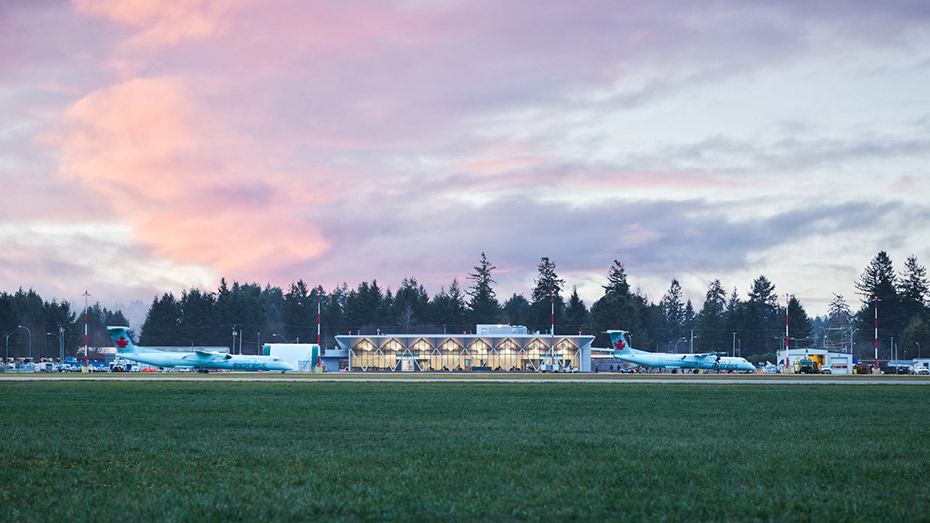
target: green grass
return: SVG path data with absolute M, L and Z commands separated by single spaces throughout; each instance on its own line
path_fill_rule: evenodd
M 923 386 L 789 386 L 653 384 L 284 383 L 140 382 L 0 382 L 0 520 L 79 520 L 432 519 L 927 520 L 930 515 L 930 425 L 926 411 L 929 390 Z

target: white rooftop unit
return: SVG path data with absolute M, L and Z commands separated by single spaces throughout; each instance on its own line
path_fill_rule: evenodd
M 519 335 L 527 335 L 527 328 L 524 326 L 520 326 L 505 324 L 477 324 L 475 333 L 479 336 L 496 336 Z

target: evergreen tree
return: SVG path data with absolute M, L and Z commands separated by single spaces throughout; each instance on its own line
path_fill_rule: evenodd
M 248 354 L 255 354 L 259 352 L 258 341 L 259 335 L 267 320 L 263 295 L 263 291 L 260 285 L 253 283 L 240 284 L 234 281 L 231 290 L 231 297 L 228 310 L 228 320 L 237 334 L 229 338 L 230 342 L 234 342 L 238 345 L 233 351 L 237 353 Z M 270 338 L 270 333 L 266 336 Z
M 496 267 L 489 262 L 483 251 L 478 265 L 474 267 L 474 272 L 468 274 L 467 278 L 473 282 L 473 286 L 467 293 L 469 297 L 469 321 L 472 326 L 482 323 L 498 323 L 500 316 L 500 306 L 492 286 L 495 282 L 492 278 L 492 272 Z
M 846 329 L 850 326 L 852 319 L 851 311 L 843 296 L 835 294 L 831 302 L 828 307 L 827 317 L 830 327 Z
M 291 284 L 287 292 L 284 296 L 284 301 L 282 313 L 283 330 L 282 334 L 287 341 L 296 341 L 302 338 L 305 343 L 310 342 L 314 333 L 311 327 L 310 320 L 316 308 L 316 304 L 307 285 L 304 280 L 300 279 L 296 282 Z
M 17 326 L 21 324 L 19 317 L 15 308 L 13 298 L 10 294 L 4 292 L 0 294 L 0 334 L 4 335 L 3 342 L 4 357 L 14 358 L 16 354 L 16 334 Z
M 386 299 L 375 279 L 370 284 L 366 282 L 361 283 L 347 295 L 345 307 L 346 321 L 348 329 L 354 333 L 361 333 L 364 328 L 366 333 L 376 330 L 381 323 L 381 314 L 385 307 L 383 303 Z
M 877 295 L 882 300 L 887 297 L 895 295 L 896 277 L 892 262 L 886 251 L 880 251 L 873 259 L 855 284 L 858 291 L 866 305 L 872 302 L 873 298 Z
M 25 358 L 31 356 L 34 361 L 44 358 L 60 359 L 63 346 L 65 357 L 75 354 L 84 343 L 84 309 L 72 310 L 72 304 L 66 301 L 45 301 L 33 290 L 25 291 L 21 288 L 14 294 L 0 293 L 0 333 L 5 336 L 0 339 L 2 354 L 11 358 Z M 87 307 L 89 344 L 92 349 L 111 346 L 110 337 L 106 329 L 106 325 L 128 325 L 121 312 L 112 313 L 98 304 Z
M 71 355 L 73 349 L 76 345 L 71 342 L 77 340 L 76 318 L 76 314 L 70 310 L 70 305 L 67 301 L 60 302 L 54 301 L 45 303 L 45 329 L 42 333 L 43 343 L 36 344 L 36 339 L 33 340 L 34 346 L 34 355 L 36 359 L 43 358 L 61 359 L 63 345 L 70 349 L 65 351 L 65 355 Z M 38 346 L 46 347 L 39 354 L 35 350 Z M 109 345 L 110 338 L 107 334 L 106 341 Z M 55 336 L 49 336 L 45 333 L 51 333 Z M 107 332 L 102 326 L 103 333 Z M 59 336 L 61 341 L 55 337 Z
M 823 326 L 823 344 L 832 350 L 844 350 L 852 347 L 852 334 L 853 316 L 849 306 L 842 295 L 834 294 L 830 304 L 828 306 L 827 316 Z
M 900 351 L 899 358 L 904 359 L 926 358 L 930 356 L 930 328 L 926 322 L 921 319 L 909 325 L 904 331 L 899 345 Z
M 604 286 L 605 292 L 605 296 L 629 296 L 630 292 L 630 287 L 628 283 L 623 264 L 617 260 L 613 260 L 613 264 L 608 271 L 608 284 Z
M 897 293 L 896 276 L 891 259 L 885 251 L 880 251 L 871 261 L 855 284 L 856 288 L 862 299 L 862 306 L 856 316 L 857 327 L 861 333 L 874 332 L 874 321 L 876 305 L 878 309 L 878 337 L 880 346 L 892 337 L 900 334 L 904 327 L 903 316 L 901 312 L 901 300 Z M 878 303 L 874 302 L 877 297 Z
M 691 333 L 695 327 L 695 313 L 693 305 L 689 298 L 686 303 L 684 308 L 683 321 L 683 331 L 686 332 Z
M 425 288 L 414 278 L 405 278 L 393 299 L 392 307 L 395 324 L 405 333 L 409 333 L 412 326 L 423 323 L 427 320 L 429 303 L 429 298 Z
M 682 303 L 682 291 L 679 283 L 677 279 L 673 279 L 668 290 L 661 300 L 660 305 L 662 309 L 664 320 L 664 328 L 661 337 L 668 340 L 673 344 L 682 337 L 684 336 L 684 307 Z
M 442 326 L 444 332 L 460 332 L 467 329 L 466 316 L 467 307 L 465 303 L 463 294 L 459 287 L 457 279 L 454 279 L 447 293 L 444 287 L 440 289 L 440 292 L 430 301 L 431 319 L 436 326 Z
M 449 324 L 464 326 L 466 323 L 467 305 L 465 301 L 465 297 L 459 285 L 457 278 L 454 278 L 450 286 L 448 293 L 450 307 L 448 320 Z
M 19 357 L 31 356 L 34 360 L 37 353 L 37 345 L 40 341 L 38 337 L 43 336 L 45 332 L 45 304 L 41 297 L 32 289 L 25 291 L 21 287 L 13 296 L 13 305 L 19 320 L 18 324 L 13 326 L 11 330 L 14 334 L 10 337 L 11 354 L 15 353 Z M 26 329 L 20 329 L 17 325 L 23 325 Z
M 392 318 L 392 314 L 394 309 L 394 304 L 395 298 L 391 289 L 388 288 L 376 311 L 375 319 L 376 325 L 380 325 L 381 332 L 389 332 L 393 330 L 395 323 Z
M 748 304 L 740 300 L 737 288 L 734 286 L 727 303 L 725 318 L 726 331 L 736 338 L 741 348 L 744 344 L 749 349 L 751 349 L 752 338 L 748 334 L 750 330 L 759 327 L 750 325 L 748 319 Z M 733 341 L 732 336 L 730 344 L 732 351 Z M 752 354 L 750 350 L 747 350 L 747 354 Z M 756 353 L 764 352 L 760 350 Z
M 103 317 L 104 319 L 103 324 L 106 326 L 129 326 L 129 322 L 121 310 L 111 311 L 105 308 L 103 310 Z M 127 333 L 134 338 L 134 332 L 131 330 Z M 109 339 L 109 333 L 107 330 L 107 335 Z
M 790 296 L 787 308 L 787 318 L 789 334 L 793 346 L 804 347 L 808 347 L 813 344 L 812 331 L 812 323 L 799 301 L 796 297 Z
M 655 346 L 655 351 L 667 350 L 667 343 L 662 346 L 662 341 L 658 334 L 665 328 L 665 320 L 663 311 L 660 305 L 650 302 L 647 296 L 637 293 L 630 294 L 630 307 L 639 318 L 639 328 L 630 330 L 631 336 L 635 334 L 635 338 L 631 340 L 635 347 L 641 347 L 648 350 Z
M 898 283 L 898 292 L 900 296 L 904 324 L 909 324 L 927 318 L 927 300 L 930 295 L 930 289 L 928 285 L 927 272 L 924 266 L 919 265 L 915 256 L 911 255 L 907 259 L 904 272 L 900 276 Z
M 179 328 L 181 316 L 180 306 L 172 293 L 166 293 L 160 298 L 154 298 L 142 327 L 139 343 L 144 346 L 177 346 L 183 344 L 179 336 Z
M 502 312 L 502 317 L 504 322 L 511 325 L 521 325 L 526 326 L 530 323 L 531 311 L 531 306 L 529 301 L 521 294 L 514 293 L 510 298 L 505 301 Z
M 696 345 L 699 352 L 717 351 L 730 349 L 732 344 L 730 334 L 726 328 L 726 294 L 719 280 L 715 280 L 709 283 L 701 311 L 697 314 L 695 331 L 697 336 Z
M 753 281 L 752 288 L 749 294 L 749 300 L 758 304 L 771 311 L 777 310 L 778 297 L 775 291 L 775 286 L 763 275 L 761 275 Z
M 532 294 L 531 313 L 531 328 L 537 329 L 541 332 L 550 330 L 554 315 L 555 324 L 562 324 L 564 304 L 561 294 L 562 286 L 565 282 L 558 277 L 555 271 L 556 265 L 547 257 L 542 257 L 538 266 L 538 273 Z
M 577 291 L 577 287 L 573 287 L 565 312 L 564 326 L 560 331 L 561 334 L 574 334 L 582 332 L 587 320 L 588 312 L 583 302 L 580 298 Z
M 324 339 L 322 340 L 324 347 L 333 347 L 336 345 L 334 336 L 347 333 L 347 322 L 345 310 L 347 298 L 349 293 L 347 283 L 343 282 L 323 297 L 323 301 L 321 313 L 321 327 Z
M 745 311 L 744 322 L 740 333 L 744 354 L 773 353 L 784 344 L 779 340 L 777 295 L 774 286 L 763 274 L 753 281 Z
M 217 335 L 222 335 L 222 342 L 217 344 L 218 347 L 232 342 L 229 336 L 233 327 L 233 322 L 231 318 L 232 300 L 232 293 L 227 284 L 225 278 L 221 278 L 220 284 L 216 293 L 215 310 L 214 317 L 217 324 Z
M 256 339 L 257 344 L 256 354 L 261 354 L 261 349 L 264 343 L 272 342 L 272 334 L 281 332 L 284 328 L 283 316 L 284 306 L 284 294 L 281 288 L 279 287 L 266 284 L 260 295 L 263 312 L 264 321 L 259 328 L 258 339 Z M 311 300 L 315 303 L 317 298 L 317 293 L 321 290 L 321 286 L 316 286 Z M 315 324 L 315 308 L 313 311 L 314 315 L 311 319 Z M 313 342 L 317 341 L 314 335 Z
M 183 292 L 179 302 L 180 316 L 177 335 L 184 345 L 213 345 L 217 334 L 215 316 L 216 307 L 214 293 L 201 292 L 198 288 Z
M 615 259 L 607 274 L 608 283 L 604 288 L 604 295 L 592 304 L 588 316 L 588 323 L 584 330 L 601 337 L 604 331 L 615 329 L 629 331 L 634 338 L 632 342 L 635 347 L 648 348 L 652 347 L 652 338 L 646 326 L 649 319 L 648 309 L 645 298 L 631 293 L 623 265 Z M 600 341 L 601 346 L 606 346 L 607 341 Z
M 99 301 L 87 307 L 88 346 L 92 349 L 102 347 L 109 347 L 112 341 L 106 328 L 104 321 L 104 309 L 100 306 Z M 80 325 L 79 329 L 74 330 L 80 330 L 80 344 L 83 348 L 83 325 Z M 79 321 L 83 324 L 83 316 Z

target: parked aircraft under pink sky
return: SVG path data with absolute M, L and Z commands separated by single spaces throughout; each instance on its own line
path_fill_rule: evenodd
M 213 290 L 220 278 L 285 286 L 298 279 L 327 287 L 373 279 L 395 289 L 405 277 L 414 276 L 433 294 L 469 273 L 483 251 L 494 264 L 499 298 L 531 291 L 539 258 L 549 256 L 569 289 L 575 285 L 588 306 L 599 296 L 614 258 L 624 263 L 632 285 L 657 301 L 675 277 L 698 308 L 710 279 L 745 294 L 754 278 L 764 273 L 781 293 L 794 293 L 812 314 L 823 313 L 835 292 L 857 303 L 853 283 L 878 250 L 887 250 L 899 269 L 908 255 L 930 262 L 930 94 L 930 3 L 909 1 L 709 2 L 407 0 L 324 2 L 288 0 L 68 1 L 0 2 L 0 291 L 32 287 L 44 297 L 81 302 L 85 290 L 102 303 L 126 302 L 195 286 Z

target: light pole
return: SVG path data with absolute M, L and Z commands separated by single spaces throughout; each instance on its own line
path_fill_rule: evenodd
M 47 332 L 47 336 L 53 336 L 57 338 L 59 342 L 61 351 L 62 355 L 63 353 L 63 347 L 62 338 L 58 335 L 54 333 L 49 332 L 48 334 Z M 63 357 L 61 361 L 60 363 L 63 363 Z
M 21 325 L 20 325 L 16 328 L 21 328 L 26 329 L 29 335 L 28 352 L 28 356 L 31 362 L 32 358 L 31 350 L 32 344 L 32 338 L 31 331 L 28 327 Z
M 230 352 L 231 354 L 235 354 L 236 348 L 236 338 L 238 333 L 235 325 L 233 325 L 232 336 L 233 341 L 232 346 Z
M 731 355 L 734 356 L 736 355 L 736 331 L 732 332 L 733 338 L 732 346 Z
M 8 354 L 8 347 L 9 343 L 8 341 L 11 334 L 12 333 L 5 333 L 5 348 L 6 346 L 4 363 L 7 364 L 9 363 Z
M 916 346 L 917 344 L 918 352 L 918 359 L 921 359 L 920 352 L 920 346 L 919 342 L 915 342 Z
M 691 328 L 690 333 L 689 352 L 693 354 L 693 339 L 696 337 L 693 332 L 693 328 L 692 330 Z
M 277 333 L 273 333 L 272 336 L 276 336 L 281 337 L 284 341 L 285 343 L 289 343 L 287 339 L 282 335 Z

